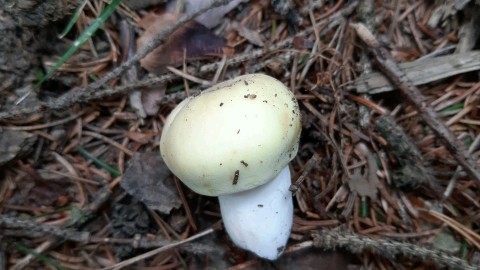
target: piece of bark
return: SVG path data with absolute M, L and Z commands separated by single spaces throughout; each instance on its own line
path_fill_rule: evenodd
M 399 64 L 400 68 L 405 72 L 408 79 L 415 85 L 420 85 L 446 78 L 471 71 L 480 70 L 480 51 L 473 51 L 464 53 L 454 54 L 410 62 L 403 63 Z M 379 93 L 393 90 L 395 88 L 385 75 L 380 72 L 374 72 L 360 77 L 356 80 L 355 85 L 357 92 L 362 93 L 376 94 Z

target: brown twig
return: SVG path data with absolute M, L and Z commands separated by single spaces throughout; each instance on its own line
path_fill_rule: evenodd
M 4 126 L 3 128 L 11 130 L 22 131 L 31 131 L 35 130 L 42 129 L 59 125 L 61 125 L 74 120 L 86 113 L 86 111 L 81 111 L 81 112 L 71 115 L 63 119 L 43 124 L 34 125 L 28 126 Z
M 383 47 L 380 44 L 369 30 L 362 24 L 350 24 L 355 29 L 357 34 L 367 46 L 367 49 L 374 58 L 378 66 L 392 82 L 398 88 L 407 96 L 421 114 L 425 121 L 442 140 L 443 144 L 470 176 L 477 181 L 477 183 L 480 187 L 480 173 L 474 161 L 467 155 L 463 145 L 457 139 L 444 123 L 439 119 L 434 110 L 428 103 L 426 99 L 420 92 L 416 86 L 409 80 L 405 73 L 387 50 Z

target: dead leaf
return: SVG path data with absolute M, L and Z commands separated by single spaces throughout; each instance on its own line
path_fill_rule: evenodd
M 375 199 L 377 190 L 376 189 L 376 185 L 373 183 L 367 180 L 368 179 L 364 176 L 358 171 L 357 171 L 353 174 L 352 174 L 348 182 L 350 189 L 350 190 L 355 191 L 361 196 L 367 196 L 373 199 Z
M 231 0 L 228 4 L 212 9 L 200 15 L 196 19 L 196 21 L 208 28 L 211 28 L 221 23 L 226 14 L 246 0 Z M 211 3 L 211 0 L 185 0 L 185 14 L 191 14 L 205 7 Z
M 366 147 L 364 144 L 359 144 L 358 149 L 366 156 L 367 162 L 367 166 L 365 174 L 363 176 L 358 170 L 353 173 L 350 178 L 348 182 L 349 186 L 352 191 L 356 191 L 360 196 L 367 196 L 374 200 L 376 199 L 377 191 L 377 186 L 378 178 L 376 174 L 378 167 L 375 161 L 374 157 Z
M 149 88 L 142 91 L 141 101 L 142 101 L 144 111 L 148 116 L 152 116 L 156 115 L 160 107 L 160 102 L 163 98 L 165 96 L 166 86 L 163 84 L 153 87 L 149 87 Z
M 141 65 L 150 72 L 158 75 L 165 72 L 167 65 L 175 66 L 182 65 L 184 58 L 184 53 L 187 59 L 198 59 L 212 56 L 233 55 L 233 49 L 227 46 L 224 39 L 213 34 L 209 29 L 195 21 L 190 21 L 172 33 L 163 45 L 153 51 L 140 61 Z M 174 23 L 180 18 L 180 14 L 174 14 L 166 13 L 162 15 L 151 15 L 146 16 L 140 21 L 138 25 L 146 30 L 137 41 L 137 48 L 141 48 L 143 44 L 147 43 L 153 36 L 167 27 Z
M 29 203 L 38 206 L 64 206 L 70 202 L 70 198 L 67 193 L 67 189 L 63 185 L 50 181 L 36 181 L 34 187 L 30 191 L 27 198 Z
M 143 119 L 144 117 L 145 119 L 147 115 L 145 111 L 144 110 L 143 105 L 141 101 L 142 99 L 142 95 L 141 91 L 137 90 L 133 90 L 129 95 L 129 101 L 130 105 L 139 117 Z
M 21 158 L 33 150 L 33 146 L 36 141 L 37 136 L 31 133 L 21 131 L 3 130 L 0 126 L 0 166 L 16 160 Z
M 232 23 L 232 28 L 233 28 L 237 31 L 239 35 L 246 39 L 251 43 L 258 46 L 263 47 L 264 43 L 261 36 L 257 31 L 250 29 L 243 25 L 235 21 L 233 22 Z
M 293 46 L 295 49 L 302 50 L 309 49 L 313 48 L 314 44 L 314 42 L 313 41 L 308 39 L 304 36 L 295 36 L 293 39 Z
M 168 215 L 173 208 L 179 208 L 181 205 L 181 201 L 178 195 L 175 185 L 172 180 L 171 173 L 161 158 L 160 153 L 136 153 L 130 163 L 130 165 L 125 172 L 120 183 L 123 189 L 128 193 L 152 209 L 157 210 Z

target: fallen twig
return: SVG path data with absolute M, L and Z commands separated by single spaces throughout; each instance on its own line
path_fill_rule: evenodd
M 390 258 L 394 258 L 400 255 L 419 258 L 433 261 L 435 264 L 445 266 L 452 268 L 471 270 L 479 269 L 480 265 L 470 265 L 467 261 L 438 250 L 433 250 L 408 243 L 382 239 L 374 239 L 349 232 L 326 230 L 324 230 L 313 234 L 313 246 L 325 249 L 330 249 L 345 248 L 351 252 L 358 254 L 368 250 L 376 254 Z
M 471 177 L 476 180 L 480 187 L 480 173 L 474 161 L 467 155 L 463 145 L 457 139 L 444 123 L 438 118 L 433 108 L 428 103 L 426 99 L 420 92 L 416 86 L 409 80 L 405 73 L 387 50 L 383 47 L 380 44 L 369 30 L 362 24 L 350 24 L 355 29 L 357 34 L 364 42 L 367 46 L 368 51 L 372 55 L 381 71 L 389 78 L 394 85 L 402 91 L 414 105 L 421 114 L 424 120 L 441 139 L 444 146 Z

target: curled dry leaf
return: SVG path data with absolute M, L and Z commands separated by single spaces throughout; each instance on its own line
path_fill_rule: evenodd
M 156 74 L 164 73 L 167 65 L 177 66 L 183 63 L 184 55 L 188 59 L 197 59 L 212 56 L 233 55 L 233 49 L 227 46 L 224 39 L 213 34 L 209 29 L 195 21 L 190 21 L 172 33 L 163 45 L 153 51 L 140 61 L 141 65 L 150 72 Z M 139 26 L 145 29 L 144 33 L 137 41 L 138 45 L 137 48 L 140 48 L 156 34 L 175 22 L 180 18 L 180 14 L 174 14 L 167 13 L 160 15 L 150 14 L 145 16 L 139 23 Z
M 142 202 L 150 208 L 157 210 L 168 215 L 173 208 L 179 208 L 181 204 L 175 185 L 172 180 L 171 173 L 161 158 L 160 153 L 136 153 L 130 163 L 130 165 L 125 172 L 120 183 L 123 189 L 135 198 Z

